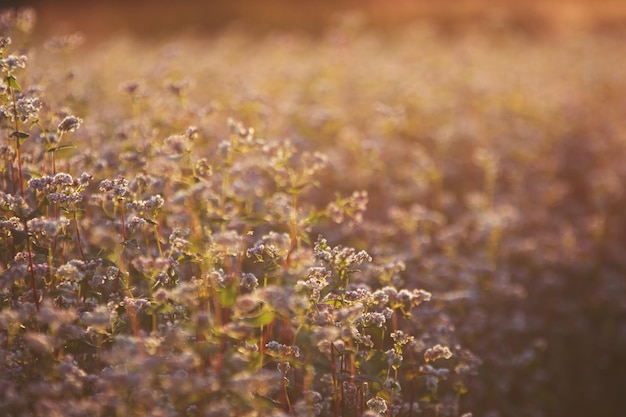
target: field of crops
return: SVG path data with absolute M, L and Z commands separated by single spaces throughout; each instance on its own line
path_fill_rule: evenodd
M 42 39 L 32 35 L 31 12 L 9 10 L 0 20 L 0 416 L 135 416 L 522 417 L 621 416 L 626 378 L 626 99 L 624 32 L 592 30 L 539 32 L 497 26 L 452 33 L 421 21 L 384 28 L 369 26 L 360 14 L 344 14 L 319 33 L 288 31 L 249 32 L 239 25 L 205 35 L 150 38 L 122 35 L 94 40 L 76 33 Z

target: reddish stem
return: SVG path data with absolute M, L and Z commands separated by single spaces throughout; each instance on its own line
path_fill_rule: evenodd
M 14 116 L 16 143 L 16 153 L 18 168 L 18 179 L 21 196 L 25 201 L 25 196 L 22 171 L 20 142 L 19 131 L 19 124 L 17 116 L 17 108 L 14 89 L 10 87 Z M 26 235 L 27 247 L 29 258 L 29 267 L 34 300 L 37 312 L 39 309 L 39 297 L 35 279 L 32 249 L 26 218 L 23 218 Z

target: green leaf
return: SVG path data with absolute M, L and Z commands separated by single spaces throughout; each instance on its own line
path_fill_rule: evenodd
M 155 303 L 153 304 L 152 304 L 149 310 L 151 314 L 167 313 L 172 311 L 174 310 L 173 306 L 168 303 Z
M 338 283 L 332 282 L 334 283 L 331 283 L 325 287 L 320 291 L 320 295 L 319 299 L 322 300 L 330 293 L 335 291 L 339 288 L 337 284 Z
M 48 253 L 48 248 L 45 247 L 34 243 L 32 243 L 32 247 L 34 255 L 35 254 L 46 255 L 47 257 Z
M 250 354 L 248 358 L 247 370 L 252 371 L 258 370 L 262 363 L 262 356 L 258 354 Z
M 124 246 L 134 249 L 140 249 L 140 248 L 136 239 L 131 239 L 124 242 Z
M 61 211 L 66 215 L 73 218 L 74 217 L 79 218 L 83 217 L 86 213 L 86 209 L 77 208 L 61 207 Z
M 67 145 L 62 145 L 51 147 L 45 151 L 49 153 L 54 152 L 66 149 L 74 149 L 78 148 L 74 145 L 65 144 Z
M 30 135 L 27 133 L 25 132 L 15 131 L 8 135 L 12 138 L 16 138 L 20 140 L 20 141 L 25 139 L 29 137 Z
M 220 303 L 222 307 L 228 308 L 233 306 L 236 300 L 238 294 L 238 290 L 237 285 L 231 285 L 220 290 L 218 294 Z
M 293 186 L 287 187 L 286 192 L 289 194 L 298 194 L 306 188 L 312 185 L 313 184 L 309 181 L 304 181 L 306 182 L 301 182 Z
M 274 312 L 265 309 L 262 313 L 255 317 L 248 317 L 241 320 L 246 325 L 254 327 L 259 327 L 268 325 L 274 320 L 275 316 Z
M 14 138 L 21 139 L 25 139 L 31 136 L 29 134 L 25 132 L 21 132 L 16 130 L 16 131 L 10 133 L 9 137 Z
M 22 91 L 22 90 L 15 77 L 16 76 L 11 75 L 7 75 L 4 80 L 7 85 L 11 88 L 17 91 Z

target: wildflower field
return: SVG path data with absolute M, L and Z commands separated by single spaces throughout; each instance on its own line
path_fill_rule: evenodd
M 295 31 L 248 32 L 235 26 L 204 36 L 135 37 L 122 35 L 93 41 L 77 32 L 44 39 L 32 36 L 33 10 L 2 11 L 0 30 L 0 415 L 8 417 L 156 416 L 490 417 L 623 416 L 626 379 L 626 96 L 624 30 L 530 33 L 496 27 L 449 33 L 422 22 L 390 28 L 369 27 L 358 15 L 344 15 L 318 34 Z

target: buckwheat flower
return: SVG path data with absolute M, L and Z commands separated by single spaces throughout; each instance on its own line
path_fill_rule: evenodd
M 316 258 L 320 260 L 330 264 L 333 259 L 333 254 L 330 247 L 328 246 L 326 238 L 325 240 L 320 234 L 317 240 L 314 245 L 314 251 Z
M 317 326 L 312 329 L 311 342 L 313 345 L 317 345 L 318 347 L 323 346 L 325 347 L 324 352 L 328 353 L 330 352 L 329 347 L 332 342 L 337 346 L 337 343 L 344 343 L 343 341 L 339 340 L 340 332 L 339 328 L 333 325 L 334 326 Z
M 310 267 L 307 271 L 307 278 L 320 282 L 326 282 L 326 280 L 332 276 L 332 271 L 328 267 L 324 266 L 316 266 Z
M 380 397 L 376 396 L 367 401 L 366 406 L 371 410 L 379 414 L 384 414 L 387 412 L 388 408 L 387 401 Z
M 30 258 L 29 252 L 21 251 L 16 253 L 13 259 L 16 264 L 26 264 L 29 262 Z
M 75 282 L 79 282 L 83 280 L 86 274 L 78 268 L 75 264 L 71 263 L 67 263 L 62 265 L 57 269 L 56 274 L 58 278 L 62 281 Z
M 187 92 L 193 85 L 193 80 L 186 78 L 184 79 L 175 81 L 168 83 L 167 87 L 171 93 L 177 96 L 184 96 Z
M 424 355 L 426 362 L 432 362 L 436 360 L 441 358 L 448 359 L 452 357 L 453 355 L 449 348 L 438 344 L 431 348 L 427 349 Z
M 408 313 L 412 308 L 418 306 L 423 302 L 430 301 L 432 294 L 424 290 L 414 290 L 402 289 L 399 291 L 395 291 L 395 288 L 393 291 L 389 290 L 387 294 L 390 294 L 390 302 L 396 307 L 401 307 L 404 311 Z M 391 288 L 390 286 L 385 288 Z
M 164 203 L 164 200 L 160 194 L 156 194 L 156 195 L 150 197 L 145 203 L 145 209 L 151 211 L 155 211 L 163 207 Z
M 167 137 L 164 141 L 164 146 L 161 151 L 161 152 L 169 157 L 178 157 L 182 155 L 187 150 L 189 145 L 187 136 L 182 135 L 174 135 Z
M 263 255 L 265 254 L 274 259 L 285 258 L 291 249 L 291 237 L 286 233 L 277 233 L 272 231 L 265 235 L 250 248 L 246 252 L 247 256 L 250 257 L 254 256 L 258 261 L 263 261 Z
M 20 98 L 16 101 L 15 106 L 11 105 L 6 105 L 0 106 L 0 111 L 8 118 L 12 121 L 18 120 L 23 123 L 29 120 L 34 120 L 38 119 L 38 113 L 41 109 L 43 105 L 39 98 Z
M 220 269 L 216 270 L 214 269 L 207 274 L 207 278 L 211 284 L 215 285 L 219 288 L 223 288 L 226 286 L 227 280 L 227 276 L 224 270 Z
M 381 269 L 381 273 L 386 276 L 391 277 L 400 272 L 406 270 L 406 265 L 404 261 L 398 259 L 394 259 L 384 264 Z
M 368 327 L 375 327 L 382 328 L 385 324 L 387 319 L 382 313 L 374 312 L 368 312 L 360 315 L 354 320 L 354 324 L 363 328 Z
M 126 81 L 121 84 L 120 85 L 120 89 L 124 92 L 131 95 L 136 95 L 141 89 L 141 84 L 140 84 L 136 81 Z
M 320 393 L 316 391 L 307 390 L 302 393 L 303 394 L 303 398 L 294 404 L 294 409 L 295 415 L 302 416 L 318 416 L 322 413 L 324 405 L 323 401 L 323 397 Z
M 373 304 L 376 305 L 384 305 L 388 303 L 389 301 L 389 294 L 384 291 L 379 289 L 379 290 L 374 291 L 371 295 L 371 299 Z
M 133 233 L 138 231 L 142 229 L 146 226 L 147 222 L 145 219 L 137 216 L 131 216 L 129 220 L 128 221 L 128 229 L 130 233 Z
M 16 15 L 15 24 L 18 29 L 24 33 L 30 33 L 35 25 L 36 19 L 36 14 L 35 10 L 31 7 L 27 7 L 19 10 Z
M 320 152 L 316 151 L 312 153 L 308 152 L 304 152 L 301 157 L 301 160 L 303 164 L 304 174 L 309 176 L 313 176 L 317 174 L 320 170 L 324 169 L 328 164 L 328 157 L 324 154 Z
M 228 159 L 229 155 L 232 153 L 233 149 L 232 143 L 228 140 L 221 140 L 217 145 L 218 153 L 224 160 Z
M 39 323 L 48 325 L 52 331 L 56 332 L 60 326 L 69 324 L 75 321 L 77 317 L 77 312 L 73 309 L 60 308 L 51 301 L 52 300 L 45 299 L 40 306 L 40 309 L 37 315 L 37 319 Z
M 354 337 L 355 342 L 362 345 L 367 348 L 371 348 L 375 345 L 374 344 L 372 340 L 371 335 L 363 334 L 357 330 L 354 333 L 353 339 Z
M 123 305 L 127 311 L 131 314 L 140 314 L 148 311 L 152 303 L 148 300 L 140 298 L 135 298 L 125 297 L 123 301 Z
M 60 218 L 55 219 L 51 219 L 44 217 L 37 217 L 30 220 L 26 223 L 31 234 L 35 236 L 46 236 L 50 238 L 54 238 L 56 236 L 70 224 L 69 220 L 63 216 L 58 217 Z
M 341 389 L 342 391 L 343 400 L 346 406 L 351 408 L 356 406 L 357 402 L 357 397 L 358 389 L 356 383 L 353 381 L 343 381 Z
M 384 286 L 381 291 L 386 295 L 389 301 L 397 301 L 398 297 L 398 292 L 396 288 L 392 286 Z
M 117 201 L 124 200 L 130 193 L 129 185 L 129 181 L 122 176 L 118 176 L 118 178 L 112 180 L 106 179 L 101 181 L 99 189 L 104 192 L 110 197 Z
M 245 318 L 256 317 L 265 307 L 266 303 L 254 294 L 248 293 L 247 294 L 243 294 L 238 297 L 237 298 L 233 307 L 233 313 L 234 317 L 241 318 Z
M 241 287 L 251 291 L 258 287 L 259 285 L 259 281 L 257 277 L 253 274 L 249 273 L 245 273 L 241 274 Z
M 55 175 L 52 179 L 52 185 L 61 187 L 70 186 L 73 184 L 73 178 L 70 174 L 63 172 L 62 172 L 55 174 Z
M 37 278 L 40 278 L 47 277 L 49 273 L 49 265 L 46 263 L 34 263 L 32 266 L 32 271 L 33 275 Z
M 383 384 L 384 389 L 388 391 L 394 391 L 398 392 L 401 391 L 401 387 L 400 382 L 393 378 L 387 378 Z
M 66 116 L 57 127 L 57 132 L 60 136 L 64 133 L 73 132 L 79 128 L 82 123 L 83 125 L 83 119 L 75 116 Z
M 418 402 L 414 402 L 410 403 L 406 402 L 402 404 L 401 410 L 403 414 L 401 415 L 411 415 L 419 414 L 423 413 Z
M 5 144 L 1 144 L 3 145 L 0 145 L 0 159 L 8 161 L 12 161 L 13 159 L 16 155 L 16 151 L 10 146 Z
M 350 201 L 349 206 L 351 210 L 352 223 L 355 225 L 361 224 L 363 220 L 363 216 L 367 208 L 368 203 L 369 199 L 367 191 L 354 191 Z
M 165 304 L 168 300 L 168 293 L 165 289 L 161 288 L 158 288 L 157 290 L 153 292 L 153 299 L 156 303 Z
M 357 289 L 345 291 L 344 295 L 344 299 L 352 303 L 361 302 L 365 302 L 369 299 L 371 295 L 369 291 L 365 288 L 355 288 Z
M 111 312 L 107 306 L 103 305 L 99 305 L 92 311 L 83 313 L 81 316 L 81 321 L 86 325 L 94 328 L 103 330 L 110 326 L 112 322 L 111 317 L 112 319 Z
M 44 45 L 46 49 L 56 53 L 64 52 L 68 52 L 76 48 L 81 45 L 84 41 L 84 37 L 82 33 L 78 32 L 69 35 L 53 37 L 46 41 Z
M 285 167 L 285 162 L 295 154 L 296 148 L 288 138 L 280 141 L 274 141 L 267 143 L 262 147 L 261 151 L 268 161 L 269 166 L 276 171 L 282 171 Z
M 266 351 L 268 354 L 281 357 L 288 358 L 296 358 L 300 357 L 300 349 L 296 346 L 291 346 L 282 344 L 272 340 L 265 345 Z
M 246 136 L 248 132 L 246 128 L 244 126 L 242 122 L 233 118 L 229 117 L 227 120 L 227 125 L 231 133 L 242 136 L 242 137 Z
M 78 185 L 83 189 L 87 187 L 93 179 L 93 175 L 90 174 L 86 172 L 84 172 L 74 181 L 77 181 Z
M 100 273 L 95 273 L 89 278 L 88 282 L 89 286 L 93 288 L 99 288 L 107 282 L 107 277 L 104 275 Z
M 0 236 L 7 237 L 11 236 L 12 231 L 23 231 L 24 227 L 20 219 L 16 217 L 12 217 L 6 220 L 0 219 Z
M 286 376 L 289 371 L 291 368 L 291 366 L 289 362 L 279 362 L 277 365 L 277 369 L 282 375 Z
M 325 278 L 314 277 L 308 279 L 305 281 L 300 281 L 296 282 L 295 288 L 297 292 L 307 292 L 309 295 L 309 300 L 313 302 L 318 302 L 321 295 L 322 289 L 328 285 L 328 283 Z
M 200 281 L 196 279 L 192 279 L 191 281 L 183 281 L 179 283 L 169 292 L 169 298 L 183 307 L 188 308 L 197 308 L 202 301 L 200 295 L 203 290 L 201 287 Z
M 0 51 L 4 50 L 7 46 L 11 44 L 11 38 L 9 37 L 4 37 L 0 36 Z
M 432 294 L 429 292 L 424 290 L 418 289 L 414 290 L 413 289 L 412 296 L 412 302 L 411 300 L 413 306 L 417 306 L 423 302 L 427 302 L 431 300 Z
M 21 196 L 17 196 L 12 194 L 7 194 L 0 190 L 0 209 L 12 212 L 19 217 L 27 216 L 31 212 L 30 208 L 27 203 Z
M 291 198 L 288 194 L 282 193 L 274 193 L 267 202 L 267 206 L 272 216 L 278 219 L 289 219 L 291 215 L 292 211 Z
M 27 60 L 28 60 L 27 56 L 23 55 L 18 56 L 14 55 L 9 55 L 8 57 L 0 59 L 0 69 L 7 74 L 11 74 L 15 69 L 21 68 L 25 68 Z
M 354 248 L 350 248 L 338 246 L 332 249 L 334 256 L 334 265 L 337 267 L 347 266 L 360 264 L 364 262 L 371 262 L 372 260 L 371 256 L 364 250 L 357 252 Z
M 39 191 L 47 192 L 48 193 L 56 189 L 57 184 L 55 184 L 54 179 L 55 177 L 45 175 L 39 178 L 31 178 L 28 182 L 28 187 L 34 190 Z
M 396 331 L 391 333 L 390 335 L 393 340 L 395 345 L 400 347 L 405 345 L 414 341 L 414 337 L 410 335 L 405 334 L 402 330 L 398 330 Z
M 43 333 L 30 331 L 24 334 L 24 339 L 28 347 L 32 349 L 36 352 L 43 355 L 48 355 L 53 353 L 55 345 L 54 340 L 52 337 Z
M 341 207 L 335 202 L 330 202 L 332 203 L 329 203 L 326 209 L 328 215 L 333 222 L 339 224 L 343 223 L 345 219 L 345 210 Z
M 258 242 L 252 247 L 247 249 L 246 251 L 246 255 L 249 259 L 250 257 L 254 257 L 259 261 L 263 262 L 263 255 L 265 251 L 265 246 L 262 242 Z
M 10 266 L 7 270 L 3 270 L 0 276 L 0 290 L 4 291 L 12 285 L 16 281 L 22 279 L 29 274 L 29 269 L 28 265 L 25 261 L 24 263 L 17 263 Z
M 213 251 L 219 254 L 226 256 L 236 256 L 240 253 L 241 249 L 242 237 L 236 231 L 232 230 L 228 230 L 228 231 L 217 233 L 213 235 Z
M 438 382 L 439 382 L 437 377 L 429 375 L 425 377 L 425 383 L 427 391 L 432 394 L 436 394 L 438 389 Z
M 206 178 L 211 177 L 213 173 L 212 166 L 211 166 L 206 158 L 202 158 L 196 161 L 196 173 L 199 177 Z
M 190 140 L 196 140 L 199 136 L 199 129 L 195 126 L 189 126 L 186 131 L 185 134 Z
M 48 200 L 52 203 L 63 205 L 72 205 L 82 201 L 83 199 L 83 195 L 77 192 L 66 194 L 64 193 L 54 192 L 48 195 Z
M 132 192 L 136 194 L 141 194 L 145 192 L 148 187 L 154 185 L 158 180 L 151 176 L 142 173 L 138 173 L 130 182 L 129 187 Z
M 390 349 L 384 352 L 388 364 L 395 369 L 396 369 L 401 365 L 403 360 L 403 356 L 400 354 L 394 349 Z

